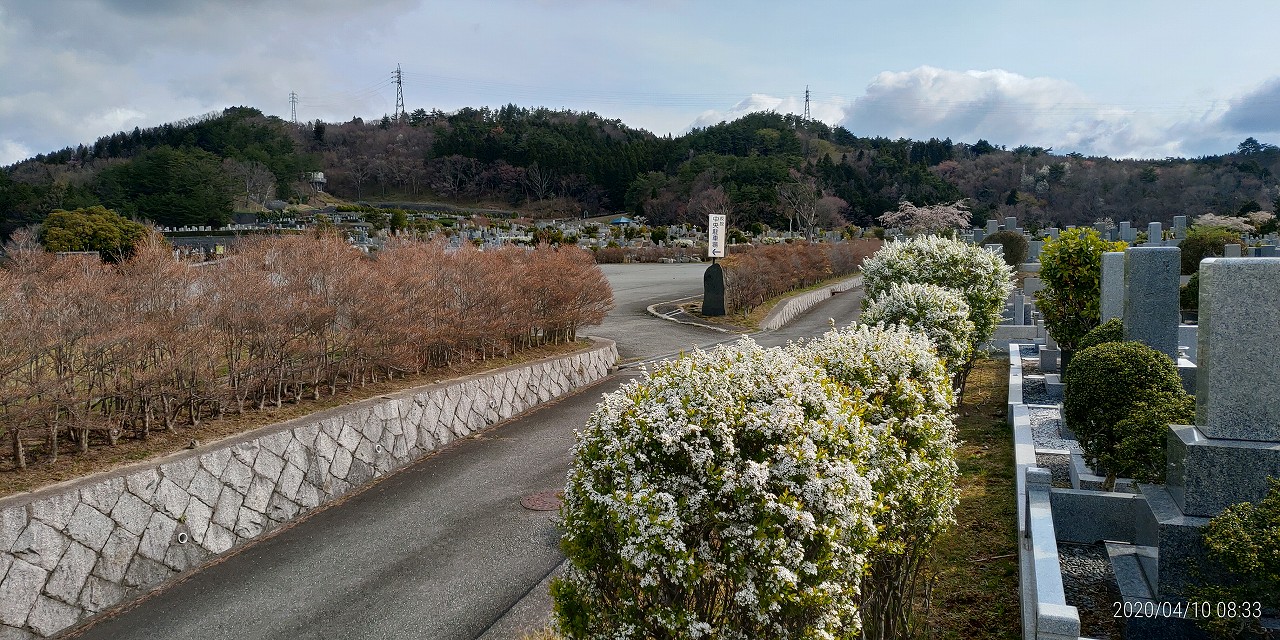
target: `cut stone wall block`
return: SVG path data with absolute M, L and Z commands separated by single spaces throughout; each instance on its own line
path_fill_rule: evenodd
M 153 499 L 152 504 L 172 518 L 176 519 L 182 516 L 191 497 L 188 493 L 164 477 L 160 482 Z
M 273 483 L 277 480 L 284 467 L 284 463 L 283 459 L 272 452 L 264 449 L 258 453 L 257 459 L 253 467 L 255 473 L 267 479 Z
M 316 456 L 327 463 L 331 463 L 334 459 L 338 445 L 337 441 L 327 434 L 322 432 L 315 438 L 315 448 Z
M 138 554 L 158 562 L 162 561 L 173 538 L 178 522 L 162 513 L 157 512 L 153 516 L 146 530 L 143 534 L 138 550 Z
M 334 478 L 343 479 L 347 477 L 353 458 L 350 450 L 344 448 L 340 448 L 336 451 L 334 459 L 330 465 L 330 473 Z
M 158 585 L 173 575 L 174 571 L 160 562 L 141 556 L 135 556 L 126 573 L 123 582 L 125 586 L 145 590 Z
M 56 529 L 62 530 L 69 521 L 71 516 L 79 502 L 79 496 L 75 493 L 54 495 L 31 503 L 30 508 L 31 517 L 40 520 Z
M 349 452 L 353 452 L 360 443 L 361 439 L 361 432 L 349 424 L 344 424 L 341 432 L 337 439 L 338 444 Z
M 0 623 L 15 627 L 22 627 L 26 622 L 29 614 L 48 576 L 48 570 L 26 562 L 18 558 L 13 563 L 0 585 Z
M 154 469 L 149 469 L 127 476 L 126 479 L 126 486 L 128 491 L 144 501 L 151 501 L 160 479 L 158 472 Z
M 287 522 L 296 516 L 300 509 L 298 505 L 277 493 L 272 495 L 267 508 L 266 515 L 273 520 L 280 522 Z
M 38 566 L 46 570 L 52 570 L 57 564 L 70 542 L 64 535 L 43 522 L 33 519 L 29 523 L 13 546 L 15 557 Z
M 360 460 L 353 460 L 348 474 L 346 480 L 351 486 L 358 486 L 377 476 L 376 475 L 373 467 Z
M 235 542 L 235 536 L 228 530 L 216 524 L 211 524 L 207 530 L 202 545 L 206 549 L 214 554 L 219 554 L 228 550 L 234 546 Z
M 309 457 L 312 455 L 305 446 L 296 440 L 292 440 L 287 448 L 282 458 L 287 464 L 291 464 L 300 469 L 306 469 L 309 463 Z
M 341 417 L 331 417 L 325 419 L 320 422 L 320 431 L 336 441 L 343 427 L 343 422 Z
M 191 538 L 198 544 L 202 542 L 213 515 L 213 509 L 199 500 L 192 500 L 188 507 L 183 521 Z
M 188 488 L 188 493 L 208 505 L 216 504 L 218 498 L 223 488 L 222 483 L 208 471 L 202 468 L 197 471 Z
M 287 464 L 276 487 L 276 491 L 282 495 L 291 499 L 296 496 L 299 487 L 304 480 L 305 472 L 301 469 L 290 464 Z
M 45 593 L 68 604 L 76 604 L 80 593 L 85 583 L 97 561 L 97 556 L 92 549 L 77 543 L 72 543 L 57 566 L 50 574 L 44 588 Z
M 78 600 L 78 605 L 90 614 L 101 612 L 124 600 L 126 593 L 124 588 L 120 585 L 95 576 L 89 576 Z
M 252 468 L 261 449 L 260 443 L 256 440 L 241 443 L 232 448 L 232 455 L 234 459 L 239 461 L 248 467 Z
M 211 475 L 216 478 L 221 478 L 232 456 L 230 449 L 220 449 L 205 454 L 199 457 L 201 466 Z
M 24 505 L 0 510 L 0 552 L 12 550 L 14 544 L 28 524 L 28 517 Z
M 243 508 L 249 509 L 260 513 L 264 512 L 271 494 L 275 487 L 274 482 L 256 475 L 243 502 Z
M 234 528 L 239 511 L 243 503 L 243 496 L 233 491 L 224 491 L 219 497 L 219 499 L 214 509 L 214 513 L 211 520 L 222 527 L 228 529 Z
M 292 431 L 295 442 L 296 440 L 301 447 L 309 449 L 313 448 L 314 442 L 321 431 L 319 423 L 296 428 Z
M 191 480 L 200 467 L 198 458 L 194 457 L 190 457 L 185 459 L 165 464 L 160 467 L 161 475 L 175 485 L 184 490 L 188 487 Z
M 237 521 L 234 529 L 234 533 L 241 538 L 250 539 L 257 537 L 263 530 L 263 524 L 264 516 L 259 512 L 254 511 L 247 508 L 241 508 L 239 512 Z
M 73 539 L 96 551 L 100 549 L 114 529 L 116 525 L 110 518 L 92 507 L 82 503 L 76 509 L 66 529 L 68 535 Z
M 109 581 L 118 583 L 122 581 L 140 543 L 140 537 L 129 532 L 122 528 L 117 528 L 108 539 L 99 554 L 98 560 L 92 572 L 94 575 Z
M 132 493 L 127 492 L 122 494 L 111 514 L 112 519 L 120 526 L 137 535 L 141 535 L 150 521 L 154 508 Z
M 239 459 L 232 459 L 228 463 L 221 479 L 224 486 L 242 495 L 248 492 L 254 476 L 251 468 Z
M 315 485 L 308 483 L 304 483 L 300 486 L 296 496 L 296 500 L 300 506 L 307 510 L 318 506 L 321 502 L 322 497 L 320 492 Z
M 80 491 L 80 497 L 81 501 L 103 513 L 110 513 L 125 489 L 125 478 L 113 478 L 108 480 L 100 482 L 84 487 Z
M 29 627 L 41 636 L 48 637 L 76 623 L 80 617 L 81 611 L 78 607 L 72 606 L 44 596 L 39 596 L 27 621 Z
M 164 564 L 175 571 L 180 572 L 192 567 L 199 566 L 209 555 L 203 548 L 189 539 L 185 544 L 174 544 L 169 549 L 164 560 Z
M 259 443 L 262 448 L 278 456 L 283 456 L 284 453 L 292 439 L 292 435 L 291 431 L 282 431 L 277 433 L 265 436 L 259 439 Z

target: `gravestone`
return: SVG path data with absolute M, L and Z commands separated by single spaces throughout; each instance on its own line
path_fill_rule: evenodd
M 1160 222 L 1149 222 L 1147 230 L 1147 243 L 1152 245 L 1159 246 L 1163 244 L 1162 226 Z
M 1238 258 L 1242 257 L 1242 248 L 1240 244 L 1226 244 L 1224 247 L 1224 258 Z
M 1021 325 L 1025 324 L 1026 308 L 1026 299 L 1024 295 L 1015 293 L 1012 296 L 1012 324 L 1017 325 Z
M 986 221 L 985 235 L 991 235 L 995 233 L 999 230 L 999 221 L 994 219 L 990 219 Z
M 1005 224 L 1004 229 L 1008 231 L 1015 231 L 1017 228 L 1017 221 L 1016 217 L 1009 216 L 1005 218 Z
M 1131 247 L 1123 253 L 1124 292 L 1123 311 L 1124 339 L 1139 341 L 1167 355 L 1176 362 L 1178 357 L 1177 327 L 1180 321 L 1179 296 L 1180 248 L 1175 247 Z
M 991 244 L 987 244 L 983 245 L 985 249 L 991 252 L 1003 257 L 1004 249 L 1003 244 L 995 243 Z
M 1185 234 L 1188 218 L 1186 215 L 1178 215 L 1173 217 L 1173 229 L 1181 234 Z
M 1125 289 L 1124 267 L 1125 261 L 1124 252 L 1106 252 L 1102 255 L 1101 278 L 1101 321 L 1105 322 L 1113 318 L 1118 318 L 1122 316 L 1124 311 Z
M 1159 576 L 1155 586 L 1160 594 L 1176 594 L 1190 578 L 1189 570 L 1201 552 L 1199 529 L 1226 507 L 1244 501 L 1256 502 L 1266 496 L 1269 476 L 1280 477 L 1280 361 L 1271 349 L 1280 339 L 1280 258 L 1210 258 L 1201 262 L 1195 425 L 1171 425 L 1168 437 L 1166 485 L 1143 485 L 1150 513 L 1139 512 L 1135 543 L 1159 549 L 1158 557 L 1143 564 L 1149 576 Z
M 1032 240 L 1028 242 L 1028 260 L 1034 262 L 1038 262 L 1039 258 L 1044 242 L 1039 240 Z
M 980 229 L 974 229 L 973 232 L 972 242 L 976 245 L 981 244 L 984 238 L 988 235 L 984 230 Z
M 1128 221 L 1119 222 L 1119 227 L 1118 231 L 1119 239 L 1128 243 L 1133 243 L 1136 239 L 1136 231 Z
M 1024 279 L 1022 288 L 1025 295 L 1034 299 L 1035 293 L 1043 289 L 1043 284 L 1041 279 L 1036 277 L 1028 277 Z
M 1060 231 L 1057 227 L 1052 227 L 1048 229 L 1049 237 L 1054 240 L 1058 240 Z
M 1277 247 L 1274 245 L 1263 245 L 1259 247 L 1259 257 L 1270 258 L 1277 257 Z
M 725 285 L 723 269 L 718 263 L 712 263 L 704 273 L 704 290 L 702 308 L 702 314 L 706 316 L 721 316 L 726 315 L 725 304 Z

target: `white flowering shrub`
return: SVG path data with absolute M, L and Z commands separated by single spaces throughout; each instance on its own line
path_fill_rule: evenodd
M 973 355 L 977 353 L 977 347 L 991 338 L 1001 320 L 1005 301 L 1013 287 L 1013 269 L 998 255 L 962 241 L 938 236 L 919 236 L 909 239 L 888 243 L 863 264 L 864 288 L 869 299 L 882 295 L 895 283 L 933 284 L 961 291 L 969 308 L 969 317 L 974 326 L 971 341 Z M 973 364 L 972 355 L 960 370 L 958 387 L 963 393 L 964 383 Z
M 865 302 L 860 321 L 865 324 L 904 325 L 928 336 L 951 375 L 956 376 L 972 355 L 974 326 L 970 318 L 970 309 L 962 294 L 958 290 L 931 284 L 908 283 L 890 283 L 889 288 Z
M 954 521 L 954 509 L 958 505 L 956 451 L 958 445 L 953 417 L 954 397 L 947 374 L 928 337 L 901 325 L 856 325 L 830 332 L 808 343 L 789 347 L 798 359 L 813 361 L 849 390 L 856 400 L 868 404 L 863 420 L 874 435 L 872 491 L 886 508 L 874 517 L 880 535 L 862 581 L 862 617 L 864 638 L 909 637 L 915 624 L 913 604 L 920 597 L 918 575 L 933 543 Z
M 812 364 L 783 349 L 764 349 L 745 338 L 729 348 L 686 354 L 605 397 L 578 438 L 564 496 L 562 545 L 571 565 L 552 585 L 557 625 L 567 638 L 855 638 L 859 629 L 859 580 L 876 536 L 873 521 L 882 500 L 873 495 L 866 460 L 876 458 L 875 445 L 860 416 L 870 408 Z

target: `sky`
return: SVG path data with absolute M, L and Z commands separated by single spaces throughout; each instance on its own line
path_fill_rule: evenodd
M 514 104 L 589 111 L 664 136 L 761 110 L 802 114 L 807 86 L 812 117 L 862 136 L 941 138 L 1119 157 L 1189 157 L 1230 152 L 1246 137 L 1280 145 L 1280 1 L 1124 0 L 919 2 L 695 0 L 307 0 L 5 0 L 0 6 L 0 166 L 137 126 L 145 128 L 243 104 L 290 120 L 290 92 L 297 92 L 297 120 L 336 122 L 395 113 L 394 70 L 401 65 L 405 107 L 410 111 Z

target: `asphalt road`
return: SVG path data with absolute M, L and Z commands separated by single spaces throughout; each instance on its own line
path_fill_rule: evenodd
M 519 499 L 535 492 L 562 489 L 575 430 L 585 422 L 600 397 L 639 373 L 630 368 L 581 392 L 545 406 L 439 451 L 331 507 L 319 511 L 111 617 L 101 620 L 74 637 L 87 639 L 288 639 L 333 638 L 474 640 L 561 562 L 552 512 L 527 511 Z M 675 324 L 647 315 L 647 305 L 700 292 L 703 265 L 606 265 L 605 271 L 615 289 L 616 308 L 600 327 L 584 332 L 617 340 L 623 360 L 643 360 L 736 338 L 713 330 Z M 830 316 L 842 325 L 856 316 L 860 291 L 850 291 L 823 303 L 781 330 L 756 336 L 758 343 L 775 345 L 825 332 Z

